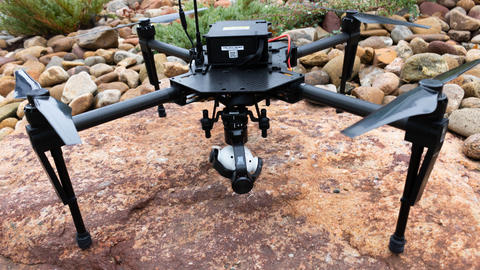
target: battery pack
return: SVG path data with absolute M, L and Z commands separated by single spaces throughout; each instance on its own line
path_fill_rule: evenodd
M 268 63 L 268 38 L 272 35 L 268 30 L 269 23 L 264 20 L 253 20 L 249 21 L 222 21 L 212 24 L 208 33 L 204 36 L 206 40 L 208 64 L 215 66 L 236 65 L 241 66 L 260 65 L 264 65 Z

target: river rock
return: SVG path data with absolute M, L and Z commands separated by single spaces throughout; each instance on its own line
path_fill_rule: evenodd
M 338 30 L 340 30 L 341 22 L 339 17 L 332 11 L 328 11 L 326 14 L 321 26 L 323 29 L 331 33 L 332 32 Z
M 7 136 L 12 133 L 13 133 L 14 129 L 10 127 L 5 127 L 0 129 L 0 140 L 2 140 Z
M 413 33 L 418 34 L 437 34 L 441 32 L 442 28 L 442 27 L 441 23 L 436 20 L 435 18 L 431 17 L 427 17 L 427 18 L 416 20 L 415 23 L 428 26 L 431 27 L 428 29 L 416 27 L 412 27 L 412 29 Z M 456 30 L 460 30 L 462 29 L 458 29 Z
M 391 33 L 391 37 L 393 41 L 395 44 L 413 34 L 413 33 L 407 26 L 403 26 L 399 25 L 393 29 Z
M 459 108 L 461 102 L 465 94 L 464 90 L 459 85 L 453 84 L 445 84 L 443 87 L 443 93 L 447 96 L 448 100 L 447 108 L 445 113 L 449 114 L 453 111 Z
M 128 90 L 121 96 L 120 101 L 123 101 L 139 96 L 155 91 L 155 87 L 154 89 L 153 85 L 147 84 L 143 84 L 133 89 L 130 89 Z
M 126 51 L 116 51 L 114 55 L 114 62 L 117 64 L 123 60 L 127 58 L 132 58 L 136 59 L 137 63 L 139 64 L 143 63 L 143 57 L 140 55 L 132 53 L 130 53 Z
M 359 46 L 364 47 L 370 47 L 374 49 L 386 48 L 387 47 L 393 45 L 393 41 L 391 38 L 387 37 L 375 36 L 373 36 L 359 42 Z
M 470 40 L 471 38 L 471 33 L 470 31 L 454 30 L 449 30 L 448 32 L 448 36 L 454 40 L 458 42 L 466 42 Z
M 397 54 L 394 48 L 384 48 L 380 49 L 375 49 L 373 64 L 374 65 L 383 67 L 393 62 L 393 61 L 397 56 Z
M 401 74 L 401 79 L 406 82 L 415 82 L 421 80 L 421 79 L 432 78 L 444 72 L 448 71 L 448 66 L 446 62 L 440 55 L 431 53 L 421 53 L 413 56 L 407 59 L 402 69 Z
M 304 65 L 313 66 L 322 66 L 326 63 L 327 63 L 329 59 L 327 54 L 326 52 L 322 50 L 306 56 L 300 58 L 300 62 Z
M 115 69 L 111 66 L 103 63 L 101 63 L 93 65 L 90 69 L 90 74 L 96 77 L 99 77 L 105 74 L 112 72 Z
M 390 72 L 398 76 L 400 76 L 402 68 L 405 63 L 403 58 L 397 57 L 389 65 L 385 66 L 385 70 L 386 72 Z
M 47 48 L 42 46 L 33 46 L 19 51 L 15 53 L 15 58 L 18 60 L 26 61 L 30 59 L 33 57 L 38 58 L 44 55 L 48 54 L 48 52 L 49 52 Z
M 124 67 L 119 67 L 114 71 L 118 74 L 119 80 L 127 84 L 130 88 L 134 88 L 138 86 L 139 82 L 139 74 L 133 70 L 127 69 Z
M 424 40 L 421 38 L 415 38 L 410 41 L 410 45 L 414 54 L 418 54 L 427 52 L 428 50 L 428 43 Z
M 77 33 L 81 34 L 91 32 L 91 34 L 86 35 L 79 37 L 77 37 L 78 45 L 84 49 L 95 50 L 100 49 L 113 48 L 118 47 L 118 32 L 113 30 L 106 30 L 111 28 L 104 26 L 100 26 L 91 29 L 87 31 L 80 31 Z M 99 30 L 105 30 L 107 31 L 103 31 L 94 33 L 92 33 Z
M 435 14 L 440 14 L 443 18 L 445 15 L 449 10 L 450 9 L 446 8 L 446 7 L 434 2 L 430 2 L 426 1 L 427 2 L 424 2 L 419 6 L 421 14 L 423 14 L 432 16 Z
M 462 150 L 465 155 L 470 158 L 478 160 L 480 159 L 480 133 L 479 133 L 469 136 L 464 142 L 463 148 Z
M 97 94 L 95 98 L 95 108 L 98 108 L 113 104 L 119 102 L 122 93 L 118 90 L 114 89 L 107 89 Z
M 471 81 L 473 82 L 466 83 L 462 85 L 463 90 L 464 88 L 465 93 L 465 97 L 475 97 L 480 98 L 480 82 L 478 81 Z
M 480 108 L 480 98 L 473 97 L 469 97 L 464 99 L 463 99 L 461 103 L 460 108 Z
M 0 122 L 0 129 L 7 127 L 13 128 L 14 129 L 16 124 L 18 121 L 19 120 L 13 117 L 9 117 L 11 118 L 7 118 L 1 121 Z
M 46 87 L 65 82 L 69 77 L 68 73 L 61 67 L 57 66 L 52 66 L 54 67 L 50 67 L 43 72 L 40 76 L 38 82 L 43 86 L 41 87 Z
M 360 99 L 371 102 L 377 104 L 382 104 L 382 103 L 384 96 L 384 92 L 381 90 L 375 87 L 368 87 L 362 86 L 356 88 L 352 91 L 352 95 Z
M 102 49 L 99 49 L 95 51 L 95 55 L 103 57 L 105 59 L 106 63 L 110 64 L 114 64 L 114 57 L 115 51 Z
M 328 73 L 323 70 L 313 70 L 305 74 L 305 83 L 313 85 L 321 85 L 328 84 L 330 80 Z
M 469 62 L 479 59 L 480 59 L 480 49 L 472 49 L 468 51 L 466 55 L 466 61 Z
M 374 81 L 373 79 L 372 87 L 377 88 L 383 91 L 385 95 L 388 95 L 392 93 L 398 88 L 400 81 L 400 79 L 395 74 L 388 72 L 384 72 L 386 73 L 382 73 L 375 77 Z
M 168 77 L 174 77 L 188 72 L 189 71 L 189 67 L 176 62 L 175 63 L 169 62 L 165 62 L 164 64 L 165 70 L 164 74 Z
M 364 68 L 359 71 L 359 77 L 361 86 L 363 86 L 370 87 L 377 76 L 384 73 L 385 71 L 382 69 L 374 66 L 371 66 Z
M 400 40 L 397 45 L 397 46 L 394 47 L 394 49 L 398 57 L 406 59 L 413 55 L 414 54 L 412 48 L 411 48 L 409 43 L 403 40 Z
M 100 56 L 91 56 L 86 58 L 84 64 L 91 67 L 97 64 L 104 63 L 106 63 L 106 59 Z
M 107 83 L 112 82 L 118 80 L 119 76 L 117 72 L 113 71 L 113 72 L 108 73 L 101 76 L 95 79 L 95 83 L 98 85 L 102 84 L 103 83 Z
M 452 131 L 457 133 L 463 136 L 467 137 L 480 132 L 480 108 L 464 108 L 462 109 L 456 110 L 451 113 L 449 117 L 449 121 L 448 128 Z
M 80 114 L 89 110 L 93 104 L 94 98 L 92 94 L 93 93 L 85 93 L 75 98 L 71 101 L 69 105 L 72 109 L 72 116 Z
M 132 66 L 136 64 L 137 64 L 136 59 L 133 57 L 128 57 L 117 63 L 117 66 L 122 66 L 127 68 Z
M 457 2 L 457 6 L 462 8 L 468 12 L 471 8 L 475 6 L 475 2 L 472 0 L 460 0 Z
M 54 98 L 59 101 L 61 101 L 61 96 L 62 98 L 64 88 L 66 83 L 62 83 L 54 86 L 49 89 L 50 96 Z
M 453 55 L 457 54 L 455 47 L 445 42 L 441 41 L 432 41 L 428 46 L 427 48 L 428 52 L 432 53 L 441 54 L 439 55 L 448 54 L 453 54 Z
M 75 98 L 83 94 L 88 93 L 93 93 L 97 90 L 97 86 L 88 73 L 82 71 L 81 73 L 71 76 L 68 80 L 64 88 L 63 94 L 61 100 L 65 103 L 69 103 Z
M 287 31 L 282 34 L 289 34 L 293 42 L 295 42 L 299 40 L 300 39 L 305 39 L 310 41 L 310 42 L 315 40 L 317 39 L 316 35 L 316 31 L 315 28 L 311 27 L 306 27 L 308 28 L 300 28 Z
M 40 36 L 35 36 L 31 38 L 25 40 L 23 46 L 24 44 L 24 48 L 27 48 L 35 46 L 39 46 L 46 47 L 47 45 L 47 40 L 44 38 Z
M 126 84 L 122 82 L 112 82 L 108 83 L 104 83 L 99 85 L 97 91 L 97 92 L 101 92 L 105 90 L 111 89 L 115 89 L 119 90 L 122 94 L 128 90 L 129 88 L 130 87 Z
M 0 78 L 0 95 L 4 97 L 6 97 L 10 92 L 14 90 L 15 86 L 15 80 L 13 76 L 4 76 Z
M 459 66 L 465 63 L 465 57 L 463 56 L 453 55 L 449 54 L 446 54 L 442 55 L 442 57 L 447 63 L 449 70 L 450 70 Z
M 51 47 L 52 47 L 54 52 L 58 52 L 65 51 L 67 52 L 72 50 L 72 48 L 75 43 L 75 39 L 74 38 L 66 37 L 62 37 L 64 38 L 60 38 L 51 43 Z
M 331 82 L 338 87 L 340 84 L 342 71 L 343 63 L 343 54 L 342 56 L 338 56 L 328 62 L 323 68 L 324 72 L 325 70 L 329 75 Z M 360 61 L 359 57 L 355 56 L 354 66 L 352 72 L 352 77 L 355 77 L 358 72 L 360 69 Z
M 21 102 L 14 102 L 1 106 L 0 109 L 0 122 L 6 119 L 11 117 L 15 117 L 16 113 L 18 107 Z
M 388 95 L 384 97 L 382 103 L 382 105 L 384 105 L 388 104 L 397 98 L 395 97 L 397 96 L 392 95 Z
M 450 27 L 454 30 L 459 30 L 476 31 L 480 26 L 480 20 L 473 18 L 461 13 L 461 12 L 455 10 L 451 10 L 453 11 L 450 11 Z

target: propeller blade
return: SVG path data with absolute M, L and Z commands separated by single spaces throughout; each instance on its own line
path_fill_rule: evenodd
M 464 64 L 458 67 L 446 72 L 439 75 L 433 79 L 438 80 L 444 83 L 448 82 L 456 78 L 461 75 L 465 72 L 471 69 L 475 66 L 480 63 L 480 59 L 478 59 Z
M 377 110 L 355 124 L 342 131 L 343 134 L 352 138 L 367 132 L 371 130 L 386 124 L 392 123 L 398 120 L 413 116 L 431 113 L 436 110 L 438 93 L 420 86 L 398 97 L 390 103 Z
M 27 98 L 27 95 L 31 95 L 35 93 L 35 90 L 37 90 L 41 88 L 40 84 L 30 77 L 28 73 L 27 73 L 22 69 L 15 71 L 15 81 L 14 98 Z
M 431 27 L 423 25 L 398 20 L 397 20 L 375 15 L 363 13 L 356 13 L 352 15 L 358 20 L 363 23 L 372 23 L 385 24 L 402 25 L 410 27 L 418 27 L 428 29 Z
M 58 101 L 52 97 L 48 96 L 35 96 L 34 99 L 35 106 L 41 113 L 66 145 L 80 144 L 81 140 L 72 119 L 71 112 L 71 108 L 67 105 L 63 103 Z
M 150 22 L 153 23 L 166 23 L 171 22 L 179 18 L 179 14 L 177 13 L 171 13 L 173 14 L 168 14 L 156 17 L 150 18 Z M 189 15 L 194 13 L 194 10 L 190 10 L 188 11 L 184 11 L 185 15 Z M 199 12 L 209 9 L 207 8 L 199 8 L 198 11 Z

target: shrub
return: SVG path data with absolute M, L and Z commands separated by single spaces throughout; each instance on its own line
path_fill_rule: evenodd
M 4 0 L 0 2 L 0 29 L 5 30 L 14 35 L 42 35 L 46 36 L 56 34 L 63 34 L 73 32 L 83 27 L 93 26 L 95 15 L 99 13 L 103 8 L 103 4 L 109 0 Z
M 224 8 L 211 8 L 203 12 L 199 17 L 200 32 L 205 35 L 208 31 L 208 26 L 216 21 L 229 20 L 243 20 L 264 19 L 272 23 L 271 30 L 274 36 L 291 29 L 304 27 L 315 26 L 322 21 L 322 17 L 325 13 L 325 10 L 319 9 L 318 6 L 327 7 L 337 9 L 355 9 L 361 11 L 369 11 L 376 10 L 383 14 L 391 14 L 403 8 L 412 9 L 416 3 L 416 0 L 333 0 L 313 1 L 309 4 L 302 3 L 281 6 L 272 4 L 267 0 L 262 1 L 254 0 L 237 0 L 236 4 L 230 7 Z M 157 33 L 156 39 L 185 48 L 190 48 L 191 45 L 182 28 L 179 23 L 174 23 L 170 25 L 156 25 Z M 194 22 L 193 18 L 187 18 L 189 35 L 193 38 L 195 37 Z M 192 9 L 193 5 L 191 1 L 185 3 L 185 10 Z

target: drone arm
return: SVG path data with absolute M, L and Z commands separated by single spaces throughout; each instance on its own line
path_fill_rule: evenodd
M 348 41 L 350 37 L 350 34 L 346 33 L 340 33 L 342 34 L 335 35 L 321 39 L 305 45 L 296 48 L 296 58 L 299 58 L 327 48 L 332 47 L 336 45 L 341 44 Z M 295 51 L 291 53 L 295 54 Z
M 383 106 L 372 103 L 333 92 L 313 86 L 302 83 L 297 87 L 300 91 L 302 98 L 323 104 L 332 107 L 346 111 L 359 116 L 365 116 L 377 110 Z M 405 130 L 406 128 L 407 120 L 403 119 L 396 122 L 390 124 L 390 125 L 400 129 Z
M 182 91 L 176 87 L 172 87 L 162 90 L 156 91 L 140 96 L 121 102 L 90 111 L 74 116 L 73 117 L 73 121 L 78 131 L 84 130 L 134 113 L 162 104 L 175 101 Z
M 182 48 L 152 39 L 153 40 L 148 40 L 147 44 L 150 48 L 166 54 L 168 55 L 172 55 L 183 59 L 188 61 L 189 59 L 190 61 L 190 51 L 186 49 Z

